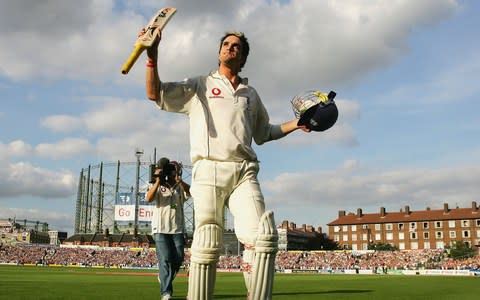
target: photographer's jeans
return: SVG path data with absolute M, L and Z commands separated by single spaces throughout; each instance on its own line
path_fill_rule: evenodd
M 175 234 L 169 234 L 155 233 L 153 236 L 155 243 L 159 269 L 160 287 L 160 295 L 163 296 L 167 294 L 173 295 L 173 281 L 183 262 L 184 258 L 184 245 L 185 243 L 183 233 Z

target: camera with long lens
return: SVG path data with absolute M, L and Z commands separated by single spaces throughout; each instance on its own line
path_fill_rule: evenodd
M 175 161 L 170 161 L 166 158 L 161 158 L 157 163 L 150 165 L 149 170 L 149 183 L 154 183 L 157 177 L 161 178 L 160 179 L 160 184 L 163 185 L 167 183 L 174 184 L 176 176 L 182 176 L 182 165 Z M 159 174 L 155 174 L 156 169 L 161 169 L 161 172 Z

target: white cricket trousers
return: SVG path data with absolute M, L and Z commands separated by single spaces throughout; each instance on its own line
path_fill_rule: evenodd
M 193 199 L 195 214 L 195 229 L 206 224 L 216 224 L 223 229 L 224 213 L 224 207 L 227 206 L 234 217 L 234 226 L 235 232 L 239 241 L 245 244 L 253 244 L 257 238 L 258 226 L 260 218 L 265 211 L 265 207 L 264 200 L 257 177 L 259 169 L 258 162 L 247 161 L 239 162 L 222 162 L 203 159 L 195 162 L 192 172 L 192 182 L 190 191 L 192 195 Z

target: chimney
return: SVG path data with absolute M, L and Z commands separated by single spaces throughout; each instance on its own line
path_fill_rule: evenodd
M 314 227 L 312 225 L 308 225 L 306 228 L 307 232 L 314 232 Z
M 381 217 L 384 217 L 386 213 L 386 211 L 384 207 L 381 207 L 380 209 L 380 213 Z
M 430 211 L 430 207 L 426 207 L 426 210 L 429 211 Z
M 362 212 L 362 209 L 361 208 L 357 208 L 357 217 L 362 217 L 363 216 Z
M 345 216 L 345 211 L 343 210 L 339 210 L 338 213 L 338 217 L 340 218 Z
M 292 222 L 290 224 L 290 228 L 294 230 L 296 229 L 296 224 Z
M 475 212 L 478 210 L 477 203 L 474 201 L 472 201 L 472 211 Z
M 281 228 L 284 229 L 288 229 L 289 225 L 289 222 L 286 220 L 285 219 L 282 223 Z
M 306 224 L 302 224 L 302 231 L 305 232 L 306 232 Z
M 443 207 L 444 207 L 443 211 L 444 209 L 444 214 L 447 214 L 449 212 L 448 203 L 444 203 Z
M 406 205 L 405 208 L 405 214 L 409 215 L 410 213 L 410 209 L 408 205 Z
M 322 228 L 320 225 L 317 229 L 317 232 L 320 234 L 322 234 Z

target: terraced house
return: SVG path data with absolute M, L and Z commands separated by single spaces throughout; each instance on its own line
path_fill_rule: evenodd
M 450 208 L 445 202 L 443 209 L 433 210 L 429 209 L 418 211 L 410 211 L 409 205 L 397 212 L 387 212 L 384 207 L 380 208 L 379 213 L 363 213 L 361 208 L 358 208 L 356 213 L 350 213 L 346 214 L 344 210 L 340 210 L 337 219 L 327 224 L 330 238 L 337 242 L 341 248 L 355 250 L 367 250 L 370 244 L 390 244 L 400 250 L 421 249 L 442 249 L 457 242 L 462 242 L 471 248 L 480 247 L 480 209 L 474 200 L 470 208 Z

